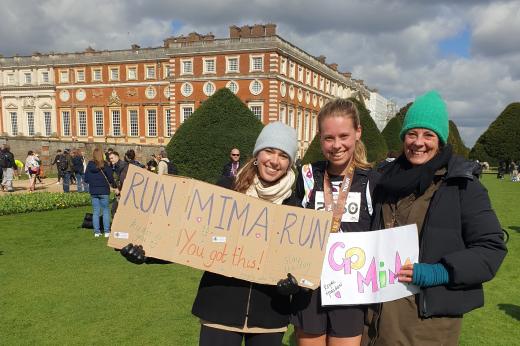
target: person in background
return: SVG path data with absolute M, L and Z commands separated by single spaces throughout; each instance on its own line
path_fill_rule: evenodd
M 399 281 L 416 285 L 420 288 L 420 293 L 393 301 L 383 303 L 368 311 L 366 322 L 371 322 L 366 341 L 373 345 L 457 345 L 464 314 L 483 305 L 484 299 L 482 283 L 491 280 L 495 275 L 507 252 L 504 242 L 502 229 L 492 208 L 487 191 L 473 174 L 477 164 L 452 153 L 452 147 L 448 144 L 449 122 L 446 104 L 436 91 L 430 91 L 418 97 L 407 112 L 399 135 L 403 143 L 403 153 L 384 170 L 383 175 L 375 191 L 373 229 L 383 229 L 416 223 L 419 235 L 419 256 L 418 263 L 403 265 L 398 275 Z
M 110 219 L 109 200 L 110 188 L 115 185 L 112 175 L 112 169 L 104 159 L 103 151 L 99 148 L 95 148 L 93 152 L 93 159 L 88 162 L 85 173 L 85 181 L 88 185 L 93 209 L 93 215 L 94 237 L 101 237 L 99 217 L 102 213 L 103 219 L 104 236 L 109 238 L 110 230 Z
M 128 163 L 120 159 L 119 153 L 115 151 L 110 153 L 109 158 L 113 173 L 115 174 L 115 180 L 117 188 L 116 195 L 118 195 L 122 189 L 123 184 L 128 170 Z
M 62 177 L 62 172 L 60 168 L 60 162 L 62 158 L 63 154 L 61 149 L 57 149 L 55 158 L 54 159 L 51 163 L 51 167 L 52 165 L 56 165 L 57 171 L 57 180 L 56 184 L 60 184 L 60 181 Z
M 158 164 L 157 159 L 155 154 L 151 154 L 151 159 L 148 161 L 146 166 L 148 171 L 155 173 L 157 173 L 157 168 Z
M 73 174 L 74 174 L 76 178 L 77 192 L 87 192 L 86 187 L 84 183 L 85 170 L 84 169 L 84 163 L 85 159 L 82 153 L 79 149 L 77 149 L 73 151 L 72 160 L 72 166 Z
M 233 148 L 230 152 L 230 161 L 224 165 L 222 173 L 222 176 L 225 177 L 235 178 L 237 174 L 240 167 L 240 152 L 238 148 Z
M 14 172 L 17 168 L 14 156 L 10 150 L 9 144 L 3 144 L 3 145 L 0 151 L 0 166 L 2 170 L 2 181 L 1 185 L 3 191 L 12 192 L 14 191 L 12 182 L 14 174 Z
M 17 168 L 14 172 L 14 176 L 15 180 L 19 180 L 20 176 L 20 173 L 24 171 L 24 163 L 21 161 L 17 159 L 15 159 L 15 164 Z
M 241 346 L 244 341 L 245 346 L 277 346 L 282 344 L 283 335 L 289 322 L 290 312 L 290 296 L 280 293 L 276 285 L 268 285 L 258 284 L 205 271 L 202 277 L 192 310 L 192 313 L 200 319 L 201 324 L 199 346 Z M 296 178 L 291 168 L 294 163 L 297 149 L 296 130 L 280 122 L 274 122 L 265 126 L 256 141 L 252 158 L 242 168 L 233 184 L 227 187 L 250 196 L 277 204 L 287 204 L 291 202 L 292 186 Z M 144 252 L 139 245 L 129 244 L 120 251 L 130 261 L 140 263 L 146 259 Z
M 35 182 L 36 184 L 36 180 L 41 184 L 43 184 L 42 178 L 43 172 L 43 170 L 41 160 L 38 153 L 35 152 L 34 155 L 36 162 L 37 160 L 38 166 L 38 171 L 36 175 L 36 178 Z
M 302 166 L 296 185 L 295 195 L 299 205 L 305 208 L 320 210 L 333 210 L 333 226 L 330 232 L 361 232 L 370 230 L 372 211 L 372 193 L 380 176 L 367 161 L 365 147 L 361 139 L 362 131 L 359 112 L 355 104 L 350 100 L 338 98 L 330 101 L 318 113 L 318 125 L 321 150 L 326 161 L 320 161 Z M 338 306 L 322 307 L 321 302 L 321 288 L 312 291 L 302 290 L 295 294 L 292 301 L 294 313 L 291 321 L 295 327 L 298 346 L 333 346 L 360 345 L 364 326 L 365 306 L 361 305 Z
M 145 168 L 145 166 L 135 159 L 136 157 L 135 151 L 133 149 L 129 149 L 125 154 L 125 161 L 129 163 L 130 164 L 132 164 L 141 168 Z
M 71 177 L 73 173 L 73 166 L 72 159 L 70 153 L 68 149 L 65 149 L 61 158 L 60 157 L 59 167 L 62 172 L 63 182 L 63 192 L 67 193 L 71 191 L 70 190 Z
M 37 173 L 38 175 L 39 168 L 39 164 L 35 157 L 34 151 L 29 150 L 27 156 L 25 163 L 25 169 L 27 174 L 29 178 L 29 184 L 28 186 L 29 192 L 34 192 L 35 188 L 35 184 Z
M 175 175 L 177 174 L 177 170 L 174 164 L 168 159 L 166 151 L 162 151 L 157 155 L 158 165 L 157 174 L 160 175 L 166 175 L 168 174 Z
M 113 148 L 109 148 L 105 151 L 104 155 L 105 157 L 105 161 L 108 162 L 109 162 L 109 158 L 110 154 L 114 151 Z

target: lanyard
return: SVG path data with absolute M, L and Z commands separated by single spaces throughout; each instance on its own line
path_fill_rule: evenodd
M 350 190 L 353 178 L 354 172 L 354 166 L 351 160 L 347 166 L 341 189 L 338 196 L 336 204 L 334 203 L 333 198 L 331 185 L 329 175 L 327 170 L 325 170 L 324 181 L 324 197 L 325 207 L 327 211 L 333 211 L 333 220 L 331 226 L 331 233 L 335 233 L 339 231 L 341 224 L 341 220 L 344 212 L 344 208 L 346 203 L 347 197 Z

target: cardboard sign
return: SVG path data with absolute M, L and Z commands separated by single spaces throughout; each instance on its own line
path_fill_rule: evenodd
M 301 286 L 315 288 L 319 286 L 322 263 L 330 228 L 331 213 L 277 205 L 230 190 L 188 178 L 158 175 L 137 167 L 130 165 L 114 220 L 108 245 L 119 249 L 130 243 L 142 245 L 147 256 L 158 258 L 200 269 L 263 284 L 275 284 L 289 273 L 294 275 Z
M 323 268 L 321 280 L 321 293 L 322 305 L 351 305 L 377 303 L 399 299 L 420 292 L 416 286 L 399 282 L 397 276 L 403 264 L 418 262 L 418 235 L 417 228 L 414 224 L 405 226 L 370 232 L 331 233 L 328 240 L 327 249 L 323 264 Z

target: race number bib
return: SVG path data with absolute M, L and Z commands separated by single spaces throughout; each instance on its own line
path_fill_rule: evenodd
M 360 213 L 361 205 L 361 192 L 349 192 L 345 205 L 344 211 L 342 217 L 342 222 L 358 222 Z M 315 210 L 321 210 L 325 209 L 324 196 L 323 191 L 316 191 L 315 196 Z M 333 194 L 334 201 L 337 201 L 338 192 L 334 191 Z

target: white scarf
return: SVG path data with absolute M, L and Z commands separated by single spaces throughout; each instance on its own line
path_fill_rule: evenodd
M 291 195 L 292 191 L 292 186 L 295 180 L 295 176 L 292 170 L 290 168 L 286 175 L 279 180 L 276 184 L 267 187 L 263 186 L 257 175 L 255 177 L 253 183 L 246 192 L 246 195 L 262 199 L 271 202 L 275 204 L 280 204 Z

